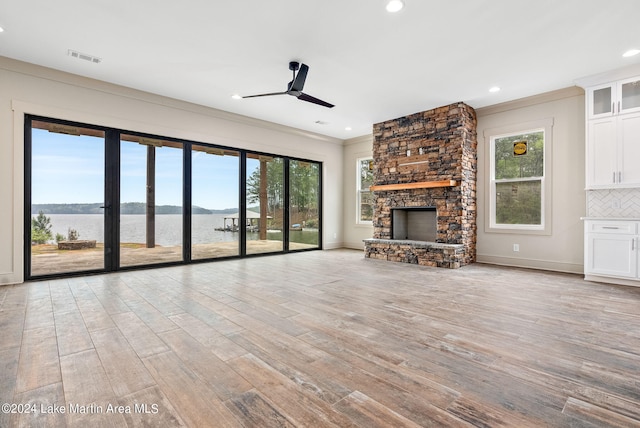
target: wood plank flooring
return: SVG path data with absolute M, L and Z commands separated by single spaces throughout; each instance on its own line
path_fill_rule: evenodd
M 334 250 L 309 252 L 22 284 L 0 287 L 0 403 L 10 404 L 0 412 L 0 427 L 178 427 L 406 427 L 429 426 L 464 427 L 640 427 L 640 288 L 592 283 L 574 275 L 475 264 L 455 271 L 364 259 L 361 251 Z

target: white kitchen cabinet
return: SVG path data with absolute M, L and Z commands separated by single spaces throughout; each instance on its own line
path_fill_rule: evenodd
M 591 85 L 586 87 L 586 122 L 587 143 L 586 157 L 587 161 L 586 170 L 586 189 L 609 188 L 625 188 L 640 187 L 640 119 L 640 75 L 600 84 Z
M 640 186 L 640 111 L 639 113 L 627 114 L 618 116 L 617 124 L 618 142 L 618 165 L 619 171 L 618 184 L 623 185 L 627 185 Z
M 640 278 L 638 267 L 639 222 L 631 221 L 585 220 L 585 279 L 601 280 L 622 283 L 615 280 L 632 280 L 630 283 L 640 285 Z
M 604 118 L 588 120 L 587 127 L 587 188 L 640 187 L 640 130 L 640 113 L 634 113 L 617 115 Z
M 637 278 L 637 254 L 635 248 L 636 236 L 619 235 L 593 234 L 588 236 L 588 266 L 586 269 L 589 274 L 596 274 L 608 276 L 615 276 L 629 278 Z
M 588 164 L 586 169 L 587 171 L 587 188 L 592 188 L 598 186 L 612 186 L 616 184 L 617 160 L 617 120 L 611 116 L 603 119 L 596 119 L 588 121 L 587 136 L 587 150 L 586 155 Z
M 588 191 L 600 189 L 616 189 L 616 196 L 608 201 L 609 207 L 600 207 L 602 212 L 618 211 L 621 215 L 627 211 L 620 209 L 620 195 L 629 195 L 632 189 L 640 188 L 640 64 L 580 79 L 576 82 L 585 89 L 586 149 L 586 187 Z M 585 279 L 619 284 L 640 286 L 640 218 L 587 218 L 585 220 L 584 261 Z M 591 191 L 592 202 L 609 195 L 608 191 Z

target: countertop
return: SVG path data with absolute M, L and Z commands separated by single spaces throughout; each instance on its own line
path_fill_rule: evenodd
M 585 220 L 604 221 L 640 221 L 640 218 L 632 217 L 623 218 L 619 217 L 580 217 L 581 220 Z

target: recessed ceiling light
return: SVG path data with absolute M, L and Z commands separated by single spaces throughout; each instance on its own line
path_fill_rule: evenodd
M 346 131 L 350 131 L 353 129 L 349 126 L 348 126 L 346 127 L 345 128 Z
M 623 57 L 631 57 L 636 55 L 640 53 L 640 50 L 636 49 L 632 49 L 627 51 L 623 54 Z
M 390 0 L 387 4 L 386 9 L 388 12 L 393 13 L 400 11 L 404 6 L 404 1 L 400 0 Z
M 496 86 L 489 88 L 489 92 L 494 93 L 498 92 L 502 89 L 500 87 Z
M 4 31 L 4 30 L 1 26 L 0 29 L 0 33 Z
M 232 94 L 232 99 L 239 100 L 243 98 L 238 94 L 234 94 L 233 96 Z

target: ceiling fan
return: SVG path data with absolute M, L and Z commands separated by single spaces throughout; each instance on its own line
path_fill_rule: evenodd
M 287 94 L 295 97 L 301 100 L 309 102 L 326 107 L 330 108 L 334 107 L 334 105 L 314 97 L 302 92 L 309 68 L 306 64 L 301 64 L 292 60 L 289 64 L 289 69 L 293 71 L 293 79 L 288 83 L 286 91 L 282 92 L 269 93 L 244 96 L 241 98 L 248 98 L 270 96 Z

